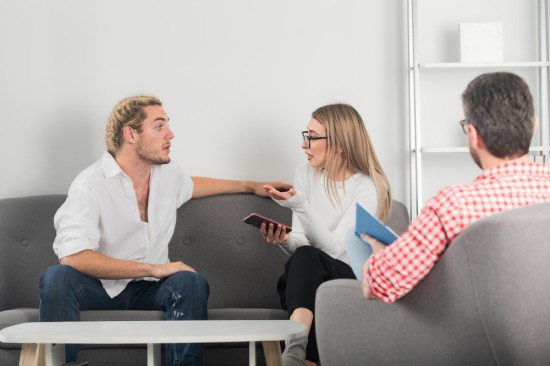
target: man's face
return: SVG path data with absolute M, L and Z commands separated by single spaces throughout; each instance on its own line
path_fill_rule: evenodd
M 148 106 L 143 108 L 147 116 L 142 123 L 141 131 L 138 135 L 139 137 L 137 144 L 136 151 L 140 160 L 146 163 L 156 165 L 170 163 L 170 141 L 175 137 L 169 126 L 169 119 L 163 107 L 161 106 Z

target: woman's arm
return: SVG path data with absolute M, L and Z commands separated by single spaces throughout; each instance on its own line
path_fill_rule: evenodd
M 288 242 L 280 246 L 284 251 L 290 254 L 298 247 L 302 245 L 311 245 L 336 258 L 345 259 L 345 249 L 344 240 L 349 230 L 355 226 L 356 209 L 355 208 L 356 202 L 360 202 L 369 212 L 376 212 L 377 208 L 376 190 L 369 177 L 363 176 L 347 188 L 348 192 L 339 206 L 335 206 L 333 210 L 340 211 L 340 216 L 336 213 L 329 218 L 323 217 L 323 212 L 317 212 L 309 202 L 316 199 L 326 199 L 326 197 L 308 197 L 298 188 L 303 186 L 300 182 L 296 182 L 297 189 L 280 194 L 275 190 L 266 187 L 272 198 L 281 205 L 293 209 L 293 232 L 286 238 Z M 338 220 L 332 221 L 330 227 L 327 226 L 327 220 Z

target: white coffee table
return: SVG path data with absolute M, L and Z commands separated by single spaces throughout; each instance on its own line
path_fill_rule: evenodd
M 262 342 L 267 365 L 281 365 L 281 353 L 279 341 L 298 338 L 305 336 L 305 325 L 289 320 L 230 320 L 210 321 L 124 321 L 24 323 L 2 329 L 0 333 L 0 341 L 7 343 L 22 343 L 20 366 L 58 366 L 65 363 L 64 345 L 68 343 L 75 344 L 147 344 L 147 366 L 160 366 L 160 345 L 168 343 L 206 343 L 249 342 L 249 365 L 256 365 L 255 342 Z

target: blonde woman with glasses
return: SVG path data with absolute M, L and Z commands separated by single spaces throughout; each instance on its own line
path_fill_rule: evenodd
M 344 241 L 348 232 L 355 224 L 355 205 L 357 201 L 384 222 L 389 215 L 391 207 L 391 196 L 389 183 L 377 158 L 368 134 L 360 115 L 352 106 L 344 104 L 334 104 L 322 107 L 313 112 L 306 131 L 302 132 L 302 143 L 308 162 L 296 170 L 294 187 L 286 192 L 282 192 L 269 185 L 264 186 L 266 191 L 278 204 L 293 210 L 292 233 L 287 233 L 285 227 L 262 224 L 261 232 L 268 243 L 279 245 L 290 257 L 286 264 L 277 286 L 283 308 L 287 310 L 291 319 L 306 324 L 309 336 L 287 343 L 283 355 L 283 365 L 315 365 L 319 361 L 313 320 L 316 289 L 325 281 L 341 278 L 356 278 L 349 264 Z

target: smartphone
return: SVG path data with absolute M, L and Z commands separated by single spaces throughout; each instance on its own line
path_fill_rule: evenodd
M 264 223 L 265 222 L 267 227 L 271 222 L 274 226 L 274 230 L 276 230 L 278 226 L 279 225 L 280 225 L 285 228 L 286 228 L 286 233 L 292 232 L 292 228 L 289 226 L 272 219 L 264 216 L 257 213 L 252 213 L 245 218 L 244 217 L 243 222 L 254 226 L 258 228 L 260 228 L 263 222 Z

